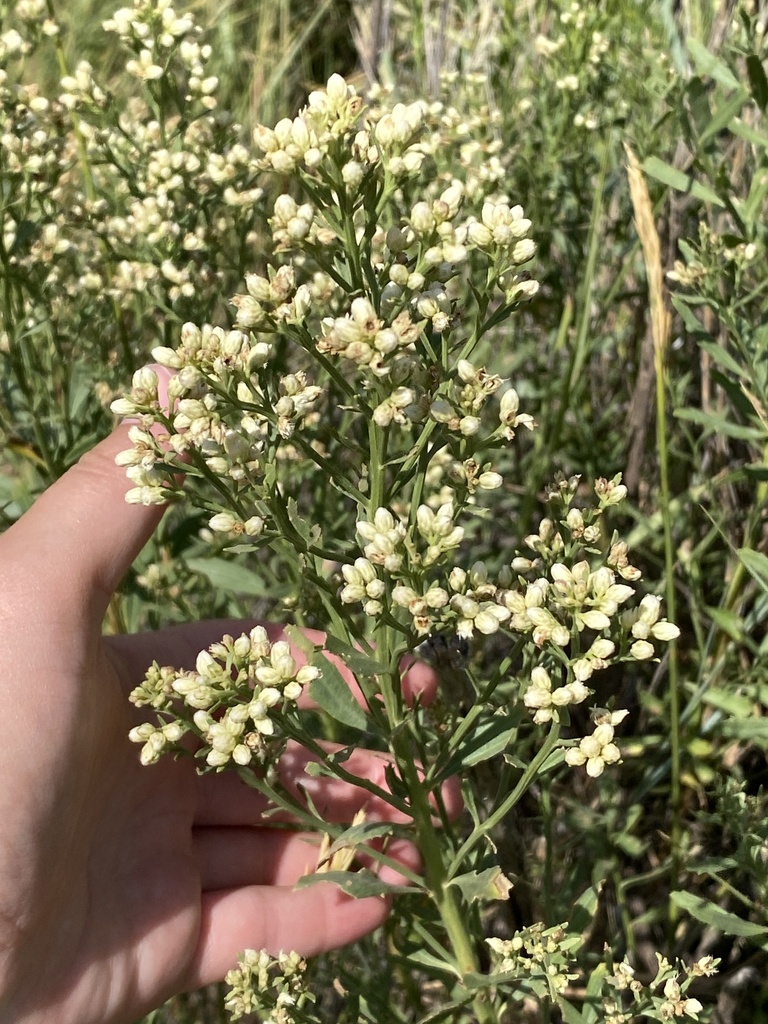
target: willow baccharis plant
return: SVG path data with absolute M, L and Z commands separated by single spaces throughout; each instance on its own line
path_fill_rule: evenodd
M 193 673 L 155 664 L 132 697 L 158 715 L 132 731 L 147 764 L 167 752 L 184 757 L 192 747 L 203 771 L 231 768 L 307 824 L 335 839 L 331 849 L 361 849 L 376 862 L 387 854 L 370 843 L 397 827 L 369 821 L 339 830 L 280 790 L 279 760 L 289 738 L 317 751 L 318 733 L 296 703 L 304 690 L 339 725 L 391 754 L 390 787 L 375 794 L 409 813 L 426 872 L 400 889 L 430 900 L 440 921 L 430 942 L 431 962 L 458 1019 L 498 1020 L 506 1004 L 530 996 L 576 1010 L 567 997 L 569 981 L 586 973 L 577 956 L 581 937 L 564 926 L 548 933 L 541 957 L 539 932 L 490 946 L 499 957 L 483 972 L 481 903 L 503 897 L 511 886 L 494 860 L 493 829 L 544 773 L 584 769 L 594 779 L 622 757 L 616 731 L 627 712 L 615 705 L 591 708 L 592 725 L 582 737 L 570 727 L 570 709 L 589 704 L 592 675 L 624 661 L 650 659 L 677 632 L 651 594 L 633 605 L 638 572 L 623 541 L 605 528 L 605 513 L 625 497 L 619 478 L 597 480 L 592 502 L 584 502 L 577 478 L 556 481 L 548 494 L 552 512 L 518 547 L 513 537 L 497 574 L 471 555 L 471 537 L 493 513 L 494 497 L 511 484 L 494 462 L 532 422 L 514 389 L 485 363 L 485 337 L 538 290 L 527 269 L 536 250 L 523 209 L 500 191 L 496 175 L 471 178 L 457 153 L 457 175 L 435 173 L 453 139 L 441 130 L 439 104 L 393 104 L 379 94 L 370 104 L 336 74 L 297 117 L 254 129 L 254 149 L 242 158 L 278 189 L 267 210 L 266 241 L 232 300 L 229 323 L 185 322 L 175 344 L 154 349 L 153 358 L 170 371 L 166 403 L 159 400 L 156 370 L 137 370 L 130 394 L 112 404 L 115 412 L 136 418 L 130 449 L 119 457 L 131 480 L 128 501 L 159 504 L 185 497 L 208 516 L 208 537 L 215 552 L 257 561 L 262 550 L 277 551 L 300 580 L 294 597 L 295 621 L 324 628 L 322 645 L 292 632 L 293 643 L 271 641 L 262 626 L 201 651 Z M 447 659 L 462 676 L 458 692 L 428 708 L 406 704 L 402 682 L 409 654 Z M 654 1019 L 697 1015 L 700 1003 L 683 995 L 691 977 L 665 963 L 642 1011 Z M 271 1003 L 247 995 L 280 964 L 251 951 L 231 978 L 235 1013 Z M 627 966 L 597 972 L 592 998 L 603 1005 L 606 1020 L 626 1019 L 615 991 L 631 991 Z M 439 785 L 454 772 L 461 776 L 473 820 L 469 832 L 447 820 Z M 307 879 L 336 882 L 352 895 L 393 890 L 369 871 L 350 871 L 348 865 Z M 509 750 L 503 785 L 478 799 L 469 768 Z M 311 1000 L 298 1000 L 287 982 L 273 1019 L 314 1020 Z M 541 726 L 549 728 L 537 754 L 525 765 L 510 748 L 517 737 Z M 364 704 L 357 705 L 324 647 L 356 673 Z M 140 8 L 114 16 L 126 38 L 143 22 Z M 317 770 L 344 778 L 344 756 L 327 756 Z M 319 481 L 325 507 L 318 517 L 313 482 Z M 481 655 L 487 637 L 494 637 L 494 658 Z M 408 943 L 420 927 L 411 920 Z

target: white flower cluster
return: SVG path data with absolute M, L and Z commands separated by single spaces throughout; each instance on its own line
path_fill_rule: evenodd
M 527 706 L 537 709 L 537 723 L 552 719 L 552 708 L 582 701 L 588 695 L 583 686 L 596 671 L 604 670 L 627 634 L 634 640 L 624 656 L 643 661 L 656 653 L 648 637 L 664 643 L 679 636 L 678 628 L 660 617 L 661 600 L 646 594 L 638 607 L 620 614 L 620 608 L 636 593 L 631 585 L 617 581 L 615 570 L 605 563 L 593 570 L 583 557 L 570 567 L 561 561 L 554 562 L 545 574 L 528 580 L 519 575 L 513 587 L 514 569 L 529 571 L 535 563 L 518 557 L 498 581 L 490 581 L 484 563 L 477 563 L 469 573 L 457 567 L 448 570 L 442 583 L 429 578 L 426 570 L 443 564 L 464 539 L 464 528 L 456 523 L 458 510 L 451 500 L 434 509 L 425 503 L 417 507 L 413 531 L 388 509 L 379 508 L 371 521 L 361 519 L 356 526 L 364 557 L 341 568 L 346 584 L 339 593 L 342 603 L 363 603 L 366 614 L 377 616 L 385 609 L 388 593 L 393 606 L 408 609 L 416 634 L 423 635 L 449 628 L 462 637 L 471 638 L 475 632 L 490 636 L 505 624 L 513 632 L 529 634 L 537 647 L 569 648 L 572 638 L 588 630 L 599 635 L 569 664 L 575 682 L 552 691 L 548 674 L 539 668 L 525 699 Z M 630 568 L 625 546 L 613 545 L 608 556 Z M 376 571 L 377 565 L 392 579 L 391 590 Z M 545 534 L 556 533 L 551 521 Z M 560 532 L 559 553 L 565 548 Z M 615 641 L 604 634 L 613 632 Z
M 603 996 L 603 1005 L 606 1024 L 628 1024 L 642 1010 L 653 1011 L 653 1018 L 664 1021 L 682 1019 L 697 1020 L 704 1008 L 700 1000 L 686 995 L 693 979 L 716 974 L 719 961 L 706 955 L 690 965 L 679 961 L 676 968 L 657 952 L 658 969 L 655 977 L 645 986 L 636 976 L 634 968 L 626 961 L 622 961 L 614 966 L 613 972 L 605 978 L 605 985 L 620 993 L 629 992 L 632 996 L 633 1004 L 629 1006 L 610 995 Z
M 309 665 L 298 666 L 287 641 L 270 642 L 265 627 L 257 626 L 236 639 L 228 635 L 198 655 L 194 671 L 179 671 L 154 664 L 142 684 L 131 693 L 131 700 L 138 706 L 150 705 L 162 712 L 176 713 L 179 701 L 191 715 L 191 722 L 182 712 L 172 721 L 156 727 L 146 722 L 130 731 L 130 740 L 143 744 L 140 756 L 143 764 L 153 763 L 167 747 L 171 747 L 190 729 L 202 743 L 197 753 L 209 767 L 220 769 L 231 763 L 244 767 L 253 761 L 264 763 L 276 748 L 268 743 L 274 739 L 279 751 L 283 740 L 275 719 L 297 700 L 305 686 L 319 676 L 319 669 Z
M 509 939 L 490 938 L 486 940 L 492 954 L 492 974 L 511 975 L 517 979 L 534 980 L 544 983 L 553 998 L 564 992 L 568 985 L 577 975 L 569 971 L 572 966 L 570 948 L 566 941 L 566 928 L 562 925 L 547 928 L 540 922 L 517 932 Z
M 378 378 L 393 377 L 397 381 L 397 365 L 400 354 L 405 350 L 410 353 L 423 328 L 423 321 L 414 322 L 407 311 L 403 311 L 388 324 L 379 316 L 369 298 L 353 299 L 348 313 L 344 316 L 324 319 L 322 336 L 317 342 L 317 351 L 343 357 L 364 368 Z M 405 367 L 407 376 L 413 361 L 409 354 L 405 363 L 401 363 L 399 367 Z
M 532 669 L 529 687 L 525 691 L 523 699 L 526 707 L 536 710 L 533 718 L 534 724 L 545 724 L 557 718 L 557 709 L 583 702 L 589 695 L 589 689 L 579 680 L 552 689 L 552 681 L 550 675 L 543 667 L 537 666 Z M 613 649 L 613 645 L 609 640 L 605 642 Z
M 157 398 L 157 374 L 147 366 L 134 375 L 131 393 L 112 402 L 111 409 L 118 415 L 139 418 L 140 428 L 129 433 L 133 448 L 119 454 L 116 459 L 136 486 L 127 500 L 148 504 L 166 502 L 170 496 L 157 469 L 194 449 L 202 456 L 208 469 L 217 476 L 244 485 L 254 483 L 261 474 L 265 439 L 273 423 L 282 438 L 290 437 L 298 424 L 308 418 L 323 390 L 310 382 L 304 370 L 282 375 L 277 382 L 277 396 L 271 399 L 262 389 L 257 370 L 270 359 L 271 345 L 241 331 L 187 323 L 181 330 L 181 345 L 176 349 L 161 347 L 152 350 L 155 361 L 175 371 L 168 384 L 169 410 L 161 410 Z M 263 521 L 253 517 L 233 517 L 223 509 L 209 524 L 214 531 L 243 533 L 254 536 L 261 532 Z M 234 390 L 234 397 L 225 401 L 218 392 L 223 387 Z M 150 434 L 150 425 L 162 421 L 163 431 Z
M 586 765 L 586 771 L 589 776 L 595 778 L 600 776 L 607 765 L 621 762 L 621 753 L 614 740 L 614 729 L 627 715 L 629 711 L 621 710 L 612 712 L 593 709 L 592 716 L 596 727 L 591 734 L 581 739 L 578 746 L 567 748 L 565 755 L 566 763 L 572 766 Z
M 295 952 L 281 952 L 273 957 L 265 950 L 259 951 L 248 949 L 240 957 L 237 968 L 230 970 L 225 977 L 225 983 L 231 987 L 225 998 L 225 1008 L 233 1021 L 257 1012 L 263 1024 L 292 1024 L 296 1019 L 306 1020 L 306 1003 L 314 1001 L 314 996 L 306 988 L 305 974 L 307 966 L 306 961 Z M 298 1015 L 294 1015 L 300 997 L 304 1010 Z
M 126 103 L 112 94 L 85 60 L 64 72 L 57 94 L 45 97 L 37 84 L 25 85 L 0 68 L 0 152 L 9 190 L 20 200 L 3 212 L 2 238 L 8 264 L 20 270 L 32 291 L 37 291 L 57 326 L 57 344 L 81 354 L 84 343 L 106 345 L 100 333 L 120 329 L 126 298 L 133 299 L 130 338 L 142 338 L 145 316 L 157 327 L 150 309 L 181 304 L 202 309 L 214 304 L 225 270 L 217 251 L 242 244 L 254 226 L 254 208 L 263 194 L 254 181 L 259 173 L 256 158 L 238 141 L 239 126 L 215 112 L 217 79 L 206 71 L 210 53 L 189 13 L 176 13 L 170 3 L 137 2 L 119 10 L 104 24 L 130 53 L 126 70 L 147 85 Z M 3 33 L 0 49 L 28 52 L 45 35 L 55 34 L 56 26 L 38 12 L 37 0 L 13 5 L 20 28 Z M 186 104 L 182 122 L 176 104 L 166 101 L 175 94 Z M 152 93 L 161 77 L 166 83 L 159 101 Z M 232 206 L 243 211 L 238 221 L 231 217 Z M 132 345 L 123 322 L 125 347 Z
M 254 143 L 263 154 L 261 167 L 283 174 L 290 174 L 299 164 L 310 170 L 317 167 L 328 153 L 330 145 L 352 128 L 362 109 L 362 101 L 354 87 L 350 85 L 338 74 L 333 74 L 329 80 L 325 89 L 310 93 L 307 107 L 297 118 L 280 120 L 273 130 L 260 124 L 253 130 Z
M 629 107 L 626 98 L 614 94 L 610 61 L 605 58 L 616 35 L 617 22 L 608 11 L 573 0 L 560 11 L 558 28 L 553 38 L 539 33 L 534 42 L 534 50 L 542 60 L 541 78 L 547 78 L 556 92 L 574 94 L 572 124 L 577 129 L 593 131 L 606 121 L 606 110 L 616 109 L 617 113 L 625 113 Z M 601 108 L 600 97 L 604 97 L 605 103 Z
M 200 31 L 189 14 L 178 16 L 170 0 L 134 0 L 133 8 L 119 8 L 102 26 L 105 31 L 116 33 L 137 55 L 126 63 L 126 72 L 143 81 L 153 81 L 163 78 L 172 55 L 177 52 L 187 72 L 187 102 L 199 101 L 204 109 L 211 110 L 217 105 L 213 95 L 218 85 L 217 77 L 205 75 L 205 64 L 211 54 L 211 46 L 201 46 L 197 40 Z
M 666 642 L 676 639 L 680 634 L 679 628 L 674 624 L 660 618 L 661 600 L 653 595 L 645 595 L 637 608 L 627 610 L 622 615 L 622 625 L 635 640 L 630 649 L 632 656 L 639 661 L 654 657 L 655 651 L 650 639 Z

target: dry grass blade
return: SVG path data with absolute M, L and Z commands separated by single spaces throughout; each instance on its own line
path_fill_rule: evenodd
M 653 213 L 653 209 L 645 178 L 635 155 L 629 146 L 625 144 L 628 162 L 627 169 L 630 191 L 636 227 L 641 243 L 646 271 L 651 311 L 651 327 L 656 355 L 663 358 L 668 345 L 670 325 L 669 313 L 667 309 L 661 253 L 661 245 Z

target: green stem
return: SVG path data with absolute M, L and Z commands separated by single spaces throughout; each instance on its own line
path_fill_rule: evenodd
M 369 471 L 369 492 L 368 513 L 371 521 L 376 510 L 384 505 L 384 473 L 383 466 L 386 456 L 386 436 L 382 430 L 371 417 L 368 421 L 368 429 L 370 456 Z
M 452 878 L 458 871 L 463 861 L 480 840 L 490 833 L 520 800 L 555 747 L 559 737 L 560 728 L 559 723 L 553 722 L 547 739 L 523 773 L 514 790 L 509 795 L 485 821 L 475 827 L 456 853 L 448 868 L 448 878 Z
M 675 600 L 674 577 L 675 554 L 672 531 L 671 500 L 669 477 L 669 461 L 667 439 L 666 380 L 664 353 L 662 346 L 658 341 L 655 345 L 657 450 L 660 470 L 661 512 L 663 523 L 665 563 L 665 594 L 668 619 L 675 621 Z M 671 876 L 678 879 L 680 870 L 682 823 L 681 788 L 681 729 L 677 648 L 676 641 L 672 640 L 669 645 L 669 667 L 668 676 L 670 755 L 670 797 L 672 820 L 670 833 L 671 845 Z M 670 931 L 674 928 L 678 909 L 670 902 Z
M 449 880 L 444 863 L 441 845 L 433 820 L 433 812 L 428 799 L 426 789 L 420 778 L 410 750 L 406 733 L 400 732 L 393 735 L 393 746 L 401 773 L 410 795 L 410 809 L 412 814 L 420 851 L 424 862 L 426 878 L 433 901 L 439 913 L 449 939 L 457 966 L 462 976 L 479 971 L 472 940 L 466 927 L 466 917 L 455 889 L 447 884 Z M 496 1016 L 486 997 L 480 993 L 472 1001 L 478 1024 L 492 1024 Z

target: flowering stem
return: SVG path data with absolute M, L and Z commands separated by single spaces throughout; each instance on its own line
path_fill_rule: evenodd
M 420 778 L 405 733 L 398 731 L 392 738 L 393 747 L 403 779 L 409 791 L 410 803 L 420 851 L 424 861 L 426 877 L 431 895 L 447 933 L 458 968 L 462 976 L 478 971 L 478 965 L 472 941 L 466 927 L 466 914 L 462 912 L 455 890 L 448 885 L 449 878 L 445 868 L 441 846 L 433 820 L 433 812 L 429 804 L 426 787 Z M 476 995 L 473 1000 L 473 1006 L 478 1024 L 492 1024 L 496 1016 L 484 995 Z
M 386 435 L 371 417 L 368 421 L 368 430 L 370 457 L 369 468 L 369 494 L 370 492 L 368 515 L 372 519 L 376 509 L 384 504 L 384 477 L 383 466 L 386 456 Z
M 360 254 L 357 241 L 353 214 L 349 204 L 345 199 L 342 210 L 345 251 L 350 256 L 352 263 L 351 269 L 353 289 L 363 291 L 365 283 L 361 265 Z

